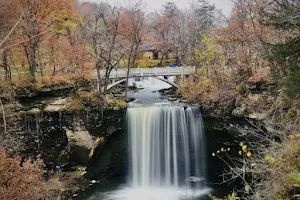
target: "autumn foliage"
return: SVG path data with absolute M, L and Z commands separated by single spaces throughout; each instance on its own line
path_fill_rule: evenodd
M 34 161 L 28 160 L 23 160 L 19 157 L 10 157 L 6 154 L 4 149 L 0 148 L 0 200 L 12 200 L 37 199 L 45 197 L 45 191 L 43 187 L 42 180 L 43 169 L 42 171 L 43 162 L 39 159 Z

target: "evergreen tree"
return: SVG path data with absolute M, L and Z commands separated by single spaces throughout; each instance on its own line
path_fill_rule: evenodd
M 277 81 L 279 87 L 292 99 L 296 98 L 300 98 L 299 93 L 300 95 L 300 37 L 299 33 L 300 27 L 300 1 L 278 1 L 272 0 L 268 2 L 267 7 L 262 9 L 261 13 L 261 22 L 266 25 L 272 26 L 279 30 L 289 33 L 287 38 L 284 42 L 270 45 L 270 51 L 269 58 L 271 65 L 274 79 Z
M 163 6 L 163 10 L 162 14 L 165 16 L 169 16 L 170 17 L 175 16 L 180 12 L 177 6 L 174 2 L 168 2 L 164 5 Z

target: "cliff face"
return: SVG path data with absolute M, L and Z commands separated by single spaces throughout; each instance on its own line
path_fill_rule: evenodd
M 76 112 L 64 111 L 53 111 L 49 112 L 38 108 L 32 108 L 27 111 L 17 111 L 12 115 L 7 117 L 8 133 L 2 136 L 8 141 L 10 135 L 16 143 L 16 149 L 11 149 L 11 151 L 15 151 L 25 158 L 34 157 L 40 154 L 48 168 L 52 168 L 58 164 L 66 168 L 70 168 L 78 166 L 87 166 L 89 155 L 93 145 L 94 141 L 97 137 L 107 137 L 121 129 L 122 123 L 122 119 L 125 118 L 124 110 L 117 111 L 107 110 L 101 112 L 97 110 L 92 110 Z

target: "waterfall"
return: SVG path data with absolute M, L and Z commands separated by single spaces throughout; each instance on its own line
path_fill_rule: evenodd
M 129 141 L 130 154 L 129 157 L 130 168 L 129 175 L 131 187 L 147 189 L 156 188 L 176 188 L 195 187 L 198 189 L 204 189 L 205 169 L 205 146 L 202 118 L 199 108 L 186 108 L 175 106 L 165 106 L 163 107 L 136 107 L 128 108 L 127 113 Z
M 100 192 L 88 200 L 187 200 L 195 199 L 199 200 L 212 191 L 206 186 L 205 137 L 201 113 L 199 108 L 189 107 L 185 109 L 181 103 L 177 103 L 166 100 L 166 96 L 162 96 L 159 91 L 169 88 L 169 85 L 164 86 L 160 82 L 156 83 L 151 77 L 141 81 L 136 80 L 135 85 L 145 88 L 128 94 L 137 100 L 130 103 L 127 112 L 128 152 L 129 170 L 126 182 L 115 189 L 102 193 Z
M 127 118 L 129 149 L 129 178 L 127 184 L 119 188 L 118 190 L 105 193 L 105 200 L 177 200 L 198 199 L 210 192 L 210 189 L 205 186 L 205 142 L 202 118 L 199 108 L 186 108 L 169 104 L 153 104 L 148 107 L 143 106 L 140 104 L 132 103 L 127 110 Z M 90 200 L 99 199 L 96 196 Z

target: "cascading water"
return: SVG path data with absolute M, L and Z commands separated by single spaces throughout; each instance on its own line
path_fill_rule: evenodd
M 147 188 L 172 187 L 178 188 L 183 187 L 191 181 L 199 180 L 196 185 L 201 190 L 200 180 L 204 178 L 205 174 L 205 166 L 202 121 L 201 114 L 197 108 L 187 108 L 185 111 L 183 107 L 169 107 L 145 107 L 129 108 L 127 113 L 128 117 L 128 123 L 130 155 L 130 182 L 133 187 Z
M 129 186 L 117 192 L 110 193 L 106 199 L 139 200 L 176 200 L 196 198 L 208 193 L 209 189 L 205 188 L 205 156 L 203 124 L 201 114 L 198 108 L 186 108 L 177 106 L 166 105 L 162 106 L 148 107 L 134 107 L 128 108 L 127 113 L 130 153 L 129 157 L 130 169 L 128 182 Z

